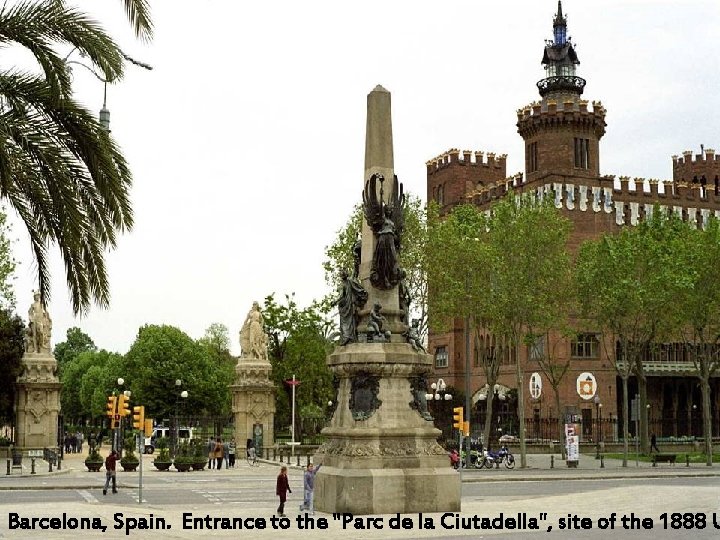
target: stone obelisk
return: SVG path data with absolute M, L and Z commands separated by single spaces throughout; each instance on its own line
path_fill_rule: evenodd
M 425 403 L 426 377 L 432 366 L 432 356 L 413 348 L 403 334 L 408 328 L 403 322 L 398 286 L 375 287 L 371 278 L 374 254 L 381 237 L 365 219 L 362 231 L 362 246 L 358 278 L 368 295 L 363 309 L 358 309 L 358 340 L 337 346 L 327 361 L 337 380 L 336 409 L 328 427 L 323 430 L 328 440 L 317 452 L 316 461 L 323 464 L 315 483 L 315 507 L 322 512 L 349 512 L 357 515 L 372 514 L 460 511 L 460 478 L 450 465 L 446 452 L 436 441 L 440 431 L 434 427 Z M 390 93 L 379 85 L 368 95 L 364 186 L 366 195 L 372 175 L 382 175 L 376 186 L 377 199 L 390 205 L 394 172 Z M 368 324 L 371 309 L 379 303 L 384 320 L 382 337 L 372 332 Z

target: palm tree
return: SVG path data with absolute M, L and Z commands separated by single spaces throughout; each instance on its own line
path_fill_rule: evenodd
M 115 43 L 95 21 L 59 0 L 23 1 L 11 6 L 3 5 L 0 9 L 0 46 L 16 44 L 28 49 L 34 56 L 42 70 L 42 75 L 18 69 L 0 70 L 0 195 L 18 214 L 26 225 L 37 266 L 39 286 L 43 301 L 48 300 L 50 291 L 47 252 L 50 245 L 57 245 L 62 255 L 73 309 L 76 314 L 86 312 L 93 301 L 103 307 L 109 304 L 109 286 L 104 257 L 105 251 L 116 247 L 116 233 L 128 230 L 132 227 L 132 212 L 129 196 L 131 173 L 119 148 L 90 112 L 73 99 L 69 69 L 65 60 L 56 49 L 74 47 L 110 82 L 123 76 L 124 55 Z M 152 28 L 145 0 L 124 0 L 126 11 L 139 37 L 150 38 Z

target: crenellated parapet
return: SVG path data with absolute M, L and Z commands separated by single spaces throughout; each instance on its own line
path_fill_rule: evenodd
M 465 201 L 467 194 L 485 185 L 498 183 L 504 181 L 506 177 L 506 164 L 507 154 L 496 154 L 491 152 L 460 150 L 453 148 L 426 162 L 427 170 L 427 199 L 436 201 L 441 207 L 446 208 Z
M 505 170 L 507 154 L 496 154 L 491 152 L 464 150 L 460 150 L 453 148 L 431 159 L 426 162 L 427 170 L 427 174 L 430 175 L 441 169 L 454 166 L 467 166 L 478 167 L 488 169 L 500 169 Z
M 708 148 L 703 148 L 700 154 L 693 155 L 693 152 L 689 150 L 684 151 L 681 156 L 676 155 L 672 156 L 673 166 L 673 183 L 685 182 L 706 185 L 715 189 L 720 178 L 720 156 L 717 155 L 714 149 Z
M 588 108 L 589 101 L 569 98 L 560 101 L 553 99 L 549 99 L 532 103 L 522 108 L 517 110 L 517 121 L 518 133 L 525 139 L 530 138 L 537 133 L 544 130 L 558 128 L 565 126 L 581 127 L 591 131 L 600 139 L 604 134 L 606 125 L 605 117 L 607 112 L 600 101 L 592 101 L 592 108 Z

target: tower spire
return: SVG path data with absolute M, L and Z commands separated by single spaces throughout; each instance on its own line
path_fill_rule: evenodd
M 546 43 L 542 62 L 546 72 L 546 78 L 537 83 L 540 95 L 544 98 L 554 94 L 556 98 L 562 96 L 578 98 L 582 94 L 586 81 L 576 75 L 576 66 L 580 63 L 572 43 L 567 37 L 567 19 L 562 10 L 562 2 L 558 0 L 558 10 L 553 21 L 553 41 Z

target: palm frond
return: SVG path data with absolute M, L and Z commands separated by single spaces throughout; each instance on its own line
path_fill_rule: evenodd
M 153 26 L 150 14 L 150 9 L 147 0 L 123 0 L 123 2 L 127 16 L 134 29 L 136 36 L 145 41 L 152 39 L 153 30 Z

